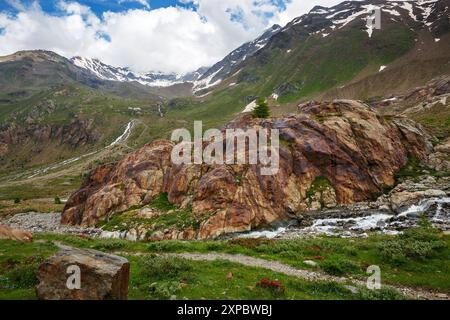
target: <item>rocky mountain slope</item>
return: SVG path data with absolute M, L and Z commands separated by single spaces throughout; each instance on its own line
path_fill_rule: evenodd
M 234 65 L 224 77 L 215 77 L 214 86 L 205 91 L 226 91 L 232 94 L 238 94 L 243 98 L 253 96 L 269 96 L 275 93 L 281 102 L 294 101 L 305 96 L 313 96 L 332 89 L 337 91 L 352 84 L 352 88 L 346 91 L 346 98 L 367 98 L 377 95 L 385 95 L 396 90 L 405 90 L 424 83 L 432 78 L 449 72 L 449 4 L 448 0 L 402 2 L 390 2 L 374 0 L 364 1 L 347 1 L 331 8 L 317 7 L 307 14 L 295 19 L 272 36 L 265 46 L 243 61 Z M 367 28 L 367 20 L 375 7 L 381 8 L 381 29 Z M 338 95 L 334 92 L 325 98 Z M 354 85 L 364 80 L 364 84 Z
M 32 167 L 38 165 L 44 166 L 102 148 L 118 137 L 124 131 L 123 127 L 137 116 L 147 123 L 161 118 L 159 110 L 166 99 L 160 95 L 171 97 L 190 91 L 190 86 L 178 85 L 167 88 L 152 88 L 138 83 L 110 81 L 101 78 L 84 69 L 77 66 L 69 60 L 52 52 L 38 50 L 21 52 L 0 58 L 0 172 L 5 172 Z
M 232 71 L 239 65 L 246 61 L 246 59 L 252 56 L 257 52 L 266 46 L 273 36 L 277 34 L 282 28 L 278 25 L 274 25 L 256 39 L 250 42 L 246 43 L 234 50 L 223 59 L 210 68 L 205 71 L 194 84 L 194 91 L 196 92 L 213 86 L 221 82 L 222 80 L 231 75 Z
M 161 99 L 161 96 L 169 97 L 173 96 L 171 88 L 152 88 L 142 84 L 137 81 L 116 81 L 121 73 L 113 73 L 114 68 L 95 60 L 68 59 L 50 51 L 38 50 L 31 51 L 21 51 L 8 56 L 0 57 L 0 94 L 5 97 L 4 102 L 13 102 L 13 98 L 28 97 L 42 90 L 48 89 L 59 85 L 76 84 L 80 84 L 125 98 Z M 186 92 L 178 84 L 175 88 L 182 92 Z M 119 68 L 121 72 L 125 71 Z M 88 64 L 90 68 L 86 67 Z
M 139 229 L 150 237 L 173 239 L 201 239 L 212 238 L 229 233 L 247 231 L 263 227 L 287 218 L 291 214 L 369 199 L 394 183 L 394 176 L 407 162 L 410 155 L 423 160 L 433 147 L 427 134 L 416 123 L 404 118 L 396 118 L 389 122 L 379 116 L 369 107 L 359 102 L 346 100 L 326 103 L 312 102 L 299 106 L 299 114 L 266 120 L 255 120 L 249 115 L 244 115 L 228 124 L 226 128 L 253 128 L 258 127 L 278 129 L 283 142 L 280 151 L 280 168 L 277 175 L 263 177 L 257 165 L 174 165 L 171 161 L 171 151 L 175 144 L 168 141 L 156 141 L 132 153 L 119 162 L 99 167 L 90 174 L 80 189 L 70 197 L 64 210 L 62 222 L 66 224 L 92 226 L 136 207 L 144 207 L 166 192 L 170 206 L 174 206 L 171 212 L 133 211 L 124 215 L 147 225 Z M 188 222 L 184 225 L 165 225 L 163 229 L 155 229 L 154 220 L 174 213 L 185 216 Z

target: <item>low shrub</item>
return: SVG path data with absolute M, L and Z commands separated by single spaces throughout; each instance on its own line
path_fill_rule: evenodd
M 235 238 L 228 241 L 228 246 L 233 247 L 241 247 L 249 249 L 254 249 L 257 247 L 264 245 L 269 245 L 273 244 L 273 240 L 268 239 L 254 238 Z
M 167 256 L 160 256 L 152 254 L 147 257 L 141 261 L 141 267 L 143 275 L 149 278 L 154 279 L 180 279 L 187 274 L 191 272 L 193 268 L 189 261 L 185 259 Z
M 440 238 L 439 230 L 433 228 L 429 221 L 424 218 L 422 218 L 418 226 L 407 230 L 402 234 L 396 237 L 378 245 L 379 251 L 382 258 L 384 260 L 397 265 L 405 263 L 408 259 L 423 260 L 437 255 L 441 251 L 447 247 L 447 243 Z
M 351 260 L 347 260 L 342 258 L 330 258 L 325 260 L 324 260 L 320 263 L 320 267 L 328 274 L 338 276 L 342 276 L 349 273 L 353 273 L 358 271 L 361 269 L 359 265 Z
M 125 241 L 121 240 L 113 239 L 110 240 L 104 240 L 98 243 L 96 243 L 91 247 L 94 249 L 102 251 L 111 251 L 125 248 L 127 244 Z
M 395 290 L 390 288 L 382 288 L 378 290 L 370 290 L 366 288 L 360 288 L 360 289 L 356 297 L 357 299 L 362 300 L 404 300 L 407 298 Z
M 176 294 L 181 290 L 181 285 L 179 282 L 173 281 L 169 281 L 171 282 L 155 282 L 151 284 L 150 285 L 147 290 L 147 295 L 148 293 L 149 298 L 154 299 L 164 300 L 171 299 L 174 295 L 176 298 Z
M 0 279 L 0 289 L 24 289 L 31 288 L 38 284 L 37 272 L 39 265 L 38 263 L 32 263 L 30 264 L 20 264 L 14 267 L 9 271 L 4 274 Z

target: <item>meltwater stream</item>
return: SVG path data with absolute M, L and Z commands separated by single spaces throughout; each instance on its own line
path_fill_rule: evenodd
M 367 232 L 371 231 L 386 234 L 398 234 L 404 229 L 416 225 L 422 213 L 426 213 L 434 226 L 444 231 L 450 230 L 450 197 L 432 198 L 421 200 L 418 204 L 412 205 L 396 215 L 385 211 L 380 211 L 369 214 L 361 210 L 361 216 L 345 218 L 323 218 L 314 220 L 309 226 L 283 226 L 270 230 L 261 230 L 239 235 L 238 237 L 247 238 L 280 238 L 289 239 L 317 235 L 323 235 L 345 237 L 368 237 Z
M 449 219 L 449 209 L 445 210 L 444 207 L 446 204 L 450 204 L 450 197 L 446 197 L 442 198 L 438 198 L 424 199 L 420 201 L 417 205 L 412 205 L 398 216 L 413 216 L 419 214 L 423 212 L 428 212 L 435 205 L 434 214 L 430 219 L 432 221 L 444 221 Z

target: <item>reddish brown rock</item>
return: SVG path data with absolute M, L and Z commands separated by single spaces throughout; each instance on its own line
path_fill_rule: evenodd
M 33 236 L 30 232 L 11 228 L 6 226 L 0 225 L 0 239 L 6 239 L 29 243 L 33 241 Z
M 66 247 L 62 247 L 60 251 L 55 255 L 47 259 L 40 267 L 38 273 L 39 284 L 36 288 L 38 298 L 42 300 L 126 300 L 128 295 L 129 269 L 129 262 L 124 258 L 108 254 L 93 250 L 83 250 L 75 248 Z
M 8 152 L 9 148 L 7 144 L 5 143 L 0 143 L 0 157 L 1 157 L 5 156 Z
M 420 126 L 404 118 L 397 118 L 392 121 L 385 120 L 366 105 L 359 102 L 342 100 L 329 103 L 312 102 L 299 106 L 299 114 L 259 121 L 246 114 L 228 124 L 226 128 L 243 128 L 258 127 L 279 129 L 282 142 L 280 150 L 280 168 L 277 174 L 272 176 L 262 176 L 257 165 L 190 165 L 174 166 L 170 160 L 170 154 L 174 144 L 168 141 L 155 141 L 127 156 L 117 164 L 101 166 L 93 171 L 80 189 L 69 198 L 63 214 L 63 223 L 70 224 L 92 226 L 113 214 L 127 209 L 134 205 L 148 204 L 158 193 L 167 192 L 172 203 L 180 207 L 192 206 L 194 214 L 208 216 L 198 230 L 172 230 L 160 236 L 166 239 L 200 239 L 213 238 L 227 233 L 247 231 L 268 225 L 276 221 L 288 218 L 290 214 L 366 200 L 394 183 L 394 175 L 406 164 L 409 154 L 422 159 L 433 149 Z M 313 190 L 312 185 L 319 177 L 330 184 L 324 189 Z

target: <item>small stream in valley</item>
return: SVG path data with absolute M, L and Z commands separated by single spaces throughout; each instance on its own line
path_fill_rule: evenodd
M 238 235 L 238 237 L 247 238 L 279 238 L 286 239 L 299 238 L 307 236 L 321 235 L 345 237 L 367 237 L 369 232 L 376 232 L 393 235 L 401 232 L 405 229 L 416 225 L 423 214 L 426 214 L 434 226 L 444 231 L 450 231 L 450 197 L 434 198 L 420 200 L 418 204 L 412 205 L 404 210 L 399 214 L 394 214 L 388 210 L 361 210 L 361 212 L 354 212 L 349 215 L 346 209 L 325 211 L 319 219 L 309 219 L 305 222 L 296 220 L 276 227 L 270 230 L 255 231 Z M 328 213 L 330 217 L 322 217 L 327 215 Z

